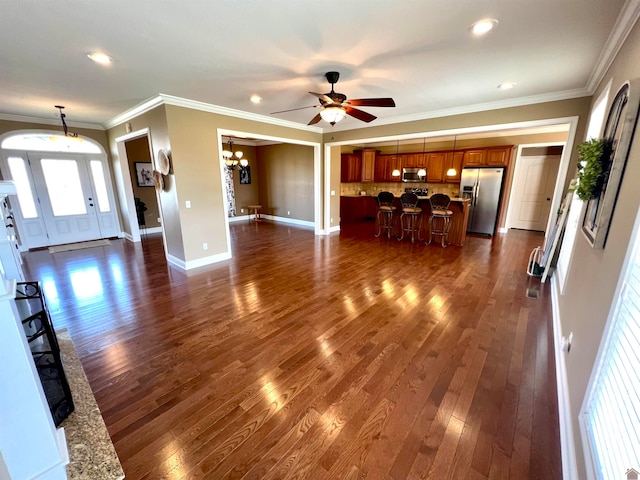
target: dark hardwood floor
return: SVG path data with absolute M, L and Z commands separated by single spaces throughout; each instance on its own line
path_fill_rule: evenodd
M 540 234 L 517 231 L 492 239 L 469 237 L 463 249 L 374 238 L 371 224 L 327 237 L 316 237 L 311 230 L 266 223 L 232 223 L 233 260 L 187 272 L 166 265 L 160 237 L 150 237 L 142 246 L 116 239 L 110 246 L 53 254 L 41 250 L 24 254 L 27 279 L 42 281 L 56 329 L 69 329 L 128 479 L 414 479 L 561 479 L 561 469 L 549 289 L 525 274 L 529 251 L 544 241 Z M 526 288 L 540 289 L 540 299 L 528 298 Z

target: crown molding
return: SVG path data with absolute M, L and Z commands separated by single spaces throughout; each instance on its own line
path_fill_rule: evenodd
M 458 115 L 516 107 L 583 97 L 592 95 L 585 88 L 576 89 L 517 98 L 486 103 L 438 110 L 403 116 L 380 119 L 374 125 L 368 124 L 359 127 L 335 128 L 331 130 L 325 130 L 325 134 L 334 131 L 341 131 L 356 130 L 364 128 L 370 128 L 373 126 L 390 125 Z
M 640 0 L 627 0 L 624 5 L 599 57 L 594 67 L 586 86 L 586 88 L 592 95 L 601 82 L 612 63 L 640 16 Z
M 61 121 L 58 119 L 34 117 L 21 115 L 7 114 L 0 113 L 0 120 L 12 121 L 26 123 L 34 123 L 50 125 L 56 125 L 62 127 Z M 103 126 L 99 124 L 78 122 L 66 121 L 67 125 L 74 128 L 80 128 L 98 130 L 105 130 Z
M 103 123 L 104 129 L 109 129 L 126 122 L 157 107 L 163 103 L 162 97 L 158 95 L 150 98 Z
M 318 133 L 323 133 L 322 128 L 307 125 L 303 125 L 298 123 L 267 116 L 206 103 L 163 94 L 159 94 L 165 104 L 199 110 L 232 117 L 280 126 Z
M 134 107 L 114 117 L 103 124 L 103 129 L 109 129 L 128 121 L 155 108 L 160 105 L 170 105 L 192 109 L 264 123 L 318 133 L 324 133 L 321 128 L 296 123 L 271 117 L 215 105 L 165 94 L 159 94 L 156 96 L 148 99 Z

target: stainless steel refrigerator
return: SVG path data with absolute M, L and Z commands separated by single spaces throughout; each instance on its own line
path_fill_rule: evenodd
M 494 235 L 495 231 L 503 184 L 504 174 L 504 167 L 467 167 L 462 170 L 461 183 L 461 197 L 470 199 L 470 209 L 467 227 L 467 232 L 488 235 Z

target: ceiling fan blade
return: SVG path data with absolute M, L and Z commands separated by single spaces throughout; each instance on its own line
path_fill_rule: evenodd
M 394 100 L 391 98 L 371 98 L 369 99 L 351 99 L 346 101 L 346 103 L 352 106 L 362 106 L 385 107 L 396 107 Z
M 318 114 L 307 124 L 309 125 L 313 125 L 319 122 L 322 118 L 320 114 Z
M 345 110 L 346 114 L 365 122 L 369 123 L 370 122 L 377 118 L 377 117 L 361 110 L 356 109 L 349 106 L 346 106 Z
M 312 92 L 307 92 L 317 97 L 321 100 L 327 103 L 334 103 L 333 99 L 325 94 L 318 93 Z
M 270 112 L 270 115 L 275 114 L 283 113 L 287 112 L 300 110 L 310 108 L 317 108 L 321 106 L 322 105 L 311 105 L 313 106 L 308 106 L 296 108 L 285 110 L 273 112 Z

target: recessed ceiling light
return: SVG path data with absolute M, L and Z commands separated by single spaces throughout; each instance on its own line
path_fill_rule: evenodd
M 255 103 L 253 104 L 258 104 L 262 102 L 263 99 L 258 95 L 252 95 L 250 98 L 251 102 Z
M 506 82 L 499 84 L 497 87 L 498 89 L 505 90 L 511 89 L 515 87 L 516 83 L 512 82 Z
M 470 28 L 469 28 L 472 34 L 478 36 L 484 35 L 494 28 L 498 24 L 498 20 L 494 19 L 482 19 L 472 24 Z
M 95 52 L 97 53 L 91 53 L 87 55 L 90 59 L 97 63 L 104 65 L 107 65 L 112 63 L 112 58 L 106 55 L 106 54 L 99 53 Z

